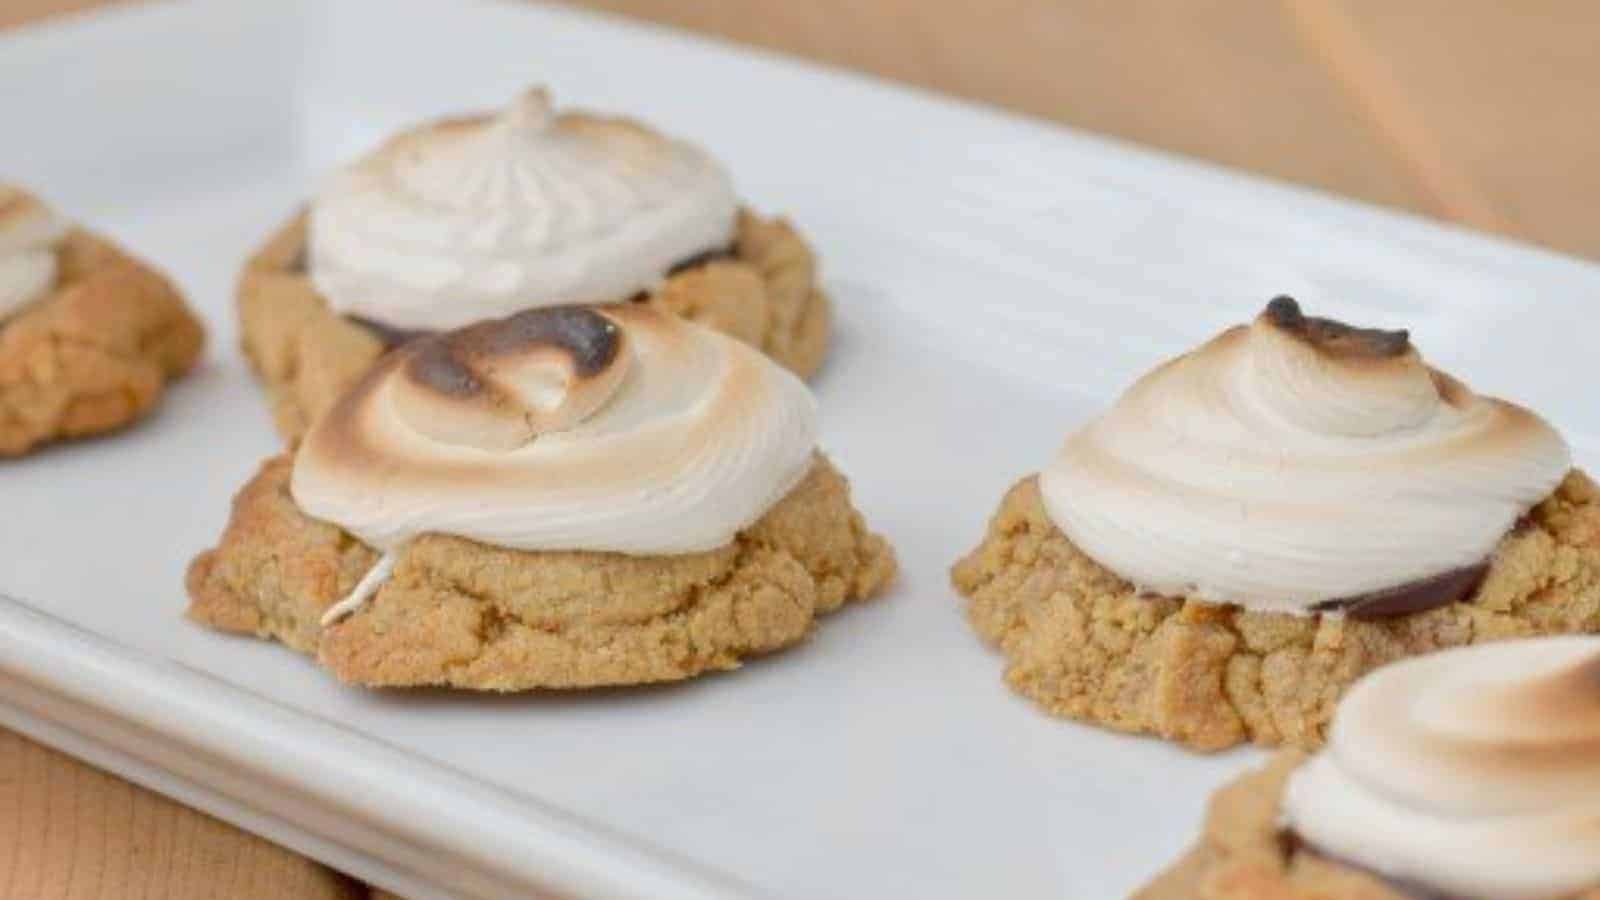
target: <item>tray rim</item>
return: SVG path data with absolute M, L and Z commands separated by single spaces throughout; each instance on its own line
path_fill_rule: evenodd
M 189 667 L 87 631 L 10 596 L 0 595 L 0 724 L 357 876 L 415 897 L 498 896 L 548 890 L 562 896 L 675 897 L 723 900 L 760 895 L 753 887 L 539 802 L 515 796 L 445 765 L 420 759 L 395 746 Z M 310 735 L 327 753 L 314 758 L 299 757 L 292 748 Z M 439 795 L 470 799 L 471 814 L 449 803 L 432 802 Z M 506 840 L 514 825 L 526 840 Z M 235 721 L 220 731 L 212 724 L 229 717 Z M 284 726 L 292 726 L 296 741 L 286 741 Z

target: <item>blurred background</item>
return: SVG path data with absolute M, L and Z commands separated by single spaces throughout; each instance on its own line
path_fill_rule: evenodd
M 1592 113 L 1600 77 L 1600 6 L 1591 0 L 1199 0 L 994 0 L 984 3 L 937 0 L 579 0 L 578 5 L 661 22 L 814 59 L 1374 202 L 1524 239 L 1570 253 L 1600 258 L 1600 231 L 1588 223 L 1594 198 L 1600 197 L 1600 123 Z M 0 0 L 0 26 L 105 4 L 107 0 Z
M 1593 113 L 1600 80 L 1600 3 L 1588 0 L 1193 0 L 786 0 L 581 0 L 581 5 L 712 34 L 1035 115 L 1090 130 L 1592 258 L 1600 258 L 1600 229 L 1593 226 L 1595 199 L 1600 196 L 1600 122 Z M 367 897 L 368 888 L 263 841 L 0 729 L 0 897 L 57 898 L 185 897 L 282 898 Z M 107 4 L 107 0 L 0 0 L 0 29 Z

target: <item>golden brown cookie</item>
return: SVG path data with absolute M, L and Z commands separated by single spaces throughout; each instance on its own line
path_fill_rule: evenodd
M 203 328 L 189 312 L 173 284 L 150 267 L 88 231 L 73 228 L 57 248 L 58 280 L 52 291 L 0 325 L 0 457 L 20 455 L 46 441 L 87 436 L 113 430 L 139 419 L 153 408 L 167 383 L 188 372 L 198 358 L 203 342 Z
M 790 646 L 806 637 L 817 617 L 848 602 L 875 596 L 896 572 L 892 552 L 852 508 L 847 481 L 821 456 L 806 479 L 730 545 L 708 553 L 652 557 L 590 552 L 524 552 L 497 548 L 455 537 L 428 534 L 411 542 L 401 554 L 391 578 L 361 610 L 324 630 L 318 624 L 323 612 L 350 592 L 379 555 L 342 530 L 302 515 L 289 493 L 290 456 L 270 459 L 235 499 L 232 518 L 219 546 L 197 557 L 188 571 L 189 617 L 213 627 L 277 639 L 318 659 L 345 681 L 370 686 L 440 685 L 494 691 L 632 684 L 677 680 L 737 666 L 741 659 Z
M 1600 492 L 1587 475 L 1574 469 L 1551 497 L 1536 506 L 1494 551 L 1486 578 L 1469 600 L 1422 612 L 1374 621 L 1260 613 L 1183 598 L 1139 596 L 1131 585 L 1081 553 L 1048 518 L 1033 476 L 1017 483 L 1006 496 L 981 545 L 953 568 L 953 585 L 970 600 L 969 616 L 975 628 L 1006 655 L 1008 684 L 1052 713 L 1124 731 L 1156 735 L 1204 752 L 1222 749 L 1245 741 L 1313 748 L 1322 744 L 1338 698 L 1358 677 L 1387 662 L 1440 649 L 1512 637 L 1600 632 Z
M 1193 848 L 1134 896 L 1134 900 L 1414 900 L 1419 895 L 1375 875 L 1317 854 L 1283 833 L 1279 823 L 1280 801 L 1290 775 L 1305 759 L 1302 753 L 1290 750 L 1277 754 L 1266 767 L 1245 775 L 1216 792 L 1212 797 L 1203 831 Z M 1600 890 L 1590 890 L 1567 900 L 1600 900 Z
M 238 290 L 243 349 L 266 386 L 279 430 L 291 442 L 385 351 L 385 342 L 370 329 L 332 312 L 305 272 L 306 220 L 303 214 L 286 223 L 244 267 Z M 815 372 L 824 357 L 831 328 L 831 305 L 817 283 L 815 256 L 797 232 L 783 219 L 764 219 L 747 211 L 741 213 L 731 255 L 700 260 L 670 275 L 661 289 L 643 300 L 757 346 L 770 357 L 805 378 Z

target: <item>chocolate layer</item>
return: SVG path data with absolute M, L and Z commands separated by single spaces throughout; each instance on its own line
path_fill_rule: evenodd
M 1458 602 L 1471 596 L 1483 582 L 1489 567 L 1488 560 L 1482 563 L 1392 588 L 1344 598 L 1337 598 L 1314 605 L 1311 609 L 1316 612 L 1342 612 L 1351 618 L 1359 620 L 1376 620 L 1418 613 Z

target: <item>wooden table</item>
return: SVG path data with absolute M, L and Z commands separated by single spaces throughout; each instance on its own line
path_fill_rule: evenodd
M 1132 0 L 807 0 L 586 0 L 590 5 L 690 27 L 996 103 L 1092 129 L 1599 258 L 1600 230 L 1593 225 L 1593 198 L 1600 197 L 1600 128 L 1591 113 L 1600 73 L 1600 5 L 1584 0 L 1505 4 L 1496 0 Z M 367 888 L 292 853 L 10 733 L 0 731 L 0 898 L 99 900 L 130 898 L 346 898 L 367 896 Z M 0 0 L 0 27 L 107 2 L 103 0 Z

